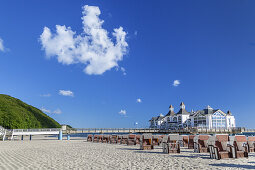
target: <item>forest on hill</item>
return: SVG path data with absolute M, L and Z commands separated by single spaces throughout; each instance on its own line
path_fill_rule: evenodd
M 34 107 L 25 103 L 18 99 L 4 94 L 0 94 L 0 126 L 1 126 L 7 129 L 21 129 L 42 128 L 60 128 L 61 126 L 58 122 L 41 111 L 41 110 Z

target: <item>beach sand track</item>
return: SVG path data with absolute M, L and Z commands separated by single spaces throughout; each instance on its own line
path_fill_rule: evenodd
M 181 154 L 163 154 L 161 148 L 157 146 L 155 150 L 147 151 L 139 150 L 139 146 L 130 146 L 115 144 L 107 144 L 86 142 L 83 140 L 60 141 L 54 140 L 33 140 L 31 141 L 10 141 L 0 142 L 0 169 L 77 169 L 175 169 L 173 170 L 182 169 L 255 169 L 255 154 L 253 153 L 249 154 L 249 158 L 237 159 L 214 160 L 209 158 L 209 154 L 205 153 L 194 153 L 193 150 L 181 148 Z

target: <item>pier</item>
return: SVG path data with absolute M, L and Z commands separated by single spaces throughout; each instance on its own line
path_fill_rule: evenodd
M 161 129 L 141 128 L 76 128 L 68 130 L 63 131 L 63 133 L 68 134 L 87 133 L 133 133 L 149 133 L 168 134 L 174 133 L 183 134 L 234 134 L 246 132 L 252 133 L 255 132 L 255 129 L 247 129 L 242 127 L 239 127 L 235 128 L 228 128 L 230 129 L 222 128 L 217 128 L 213 129 L 205 128 L 191 128 L 185 129 L 165 130 Z
M 39 135 L 58 135 L 58 139 L 61 140 L 62 140 L 62 130 L 59 128 L 53 128 L 35 129 L 15 129 L 9 130 L 11 129 L 5 129 L 1 127 L 0 130 L 0 138 L 1 136 L 3 141 L 7 138 L 11 140 L 13 140 L 14 136 L 21 136 L 22 141 L 23 140 L 23 136 L 30 136 L 30 140 L 32 140 L 32 136 Z
M 62 140 L 62 135 L 65 134 L 71 135 L 72 134 L 83 134 L 96 133 L 101 134 L 108 133 L 112 134 L 117 133 L 138 133 L 142 134 L 143 133 L 164 134 L 218 134 L 232 134 L 251 133 L 255 133 L 255 129 L 247 129 L 242 127 L 239 127 L 235 128 L 231 128 L 227 129 L 223 128 L 212 129 L 204 128 L 193 128 L 185 129 L 165 130 L 161 129 L 141 128 L 74 128 L 66 130 L 63 130 L 59 128 L 55 128 L 33 129 L 14 129 L 10 130 L 8 129 L 0 128 L 0 137 L 4 140 L 7 138 L 11 140 L 13 140 L 15 136 L 21 136 L 21 140 L 23 140 L 23 136 L 30 136 L 30 140 L 32 140 L 32 136 L 39 135 L 57 135 L 59 140 Z

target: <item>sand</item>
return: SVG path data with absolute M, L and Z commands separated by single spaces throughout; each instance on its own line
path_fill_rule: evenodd
M 181 148 L 181 154 L 162 154 L 162 147 L 157 147 L 154 150 L 148 151 L 139 150 L 139 146 L 130 146 L 115 144 L 91 143 L 84 140 L 71 140 L 69 141 L 65 140 L 61 141 L 55 140 L 34 140 L 30 141 L 27 140 L 23 141 L 0 141 L 0 169 L 176 169 L 251 169 L 255 169 L 255 153 L 249 153 L 249 158 L 216 160 L 210 159 L 208 153 L 195 153 L 190 149 Z

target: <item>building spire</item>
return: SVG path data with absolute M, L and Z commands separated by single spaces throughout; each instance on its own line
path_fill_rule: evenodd
M 182 102 L 181 101 L 180 108 L 181 109 L 185 109 L 185 104 Z
M 171 105 L 170 104 L 169 109 L 170 111 L 174 111 L 174 107 Z
M 213 108 L 208 105 L 207 105 L 206 109 L 211 110 L 213 110 Z
M 230 110 L 228 110 L 227 113 L 228 115 L 232 115 L 232 114 Z

